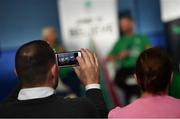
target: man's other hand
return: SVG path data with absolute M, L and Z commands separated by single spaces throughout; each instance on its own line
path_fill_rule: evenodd
M 89 84 L 98 84 L 99 82 L 99 65 L 98 60 L 95 54 L 96 53 L 93 53 L 87 49 L 81 49 L 81 57 L 77 56 L 79 57 L 76 58 L 79 63 L 79 66 L 78 67 L 74 67 L 74 69 L 76 73 L 80 80 L 85 86 Z

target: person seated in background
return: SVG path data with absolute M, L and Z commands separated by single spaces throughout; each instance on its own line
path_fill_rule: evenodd
M 85 87 L 86 91 L 86 97 L 82 98 L 75 98 L 73 99 L 60 97 L 56 95 L 55 90 L 57 86 L 58 82 L 58 68 L 57 66 L 54 52 L 47 42 L 40 40 L 32 41 L 21 46 L 18 50 L 16 54 L 15 60 L 15 64 L 16 72 L 21 84 L 21 88 L 19 92 L 16 100 L 12 101 L 5 102 L 0 105 L 0 117 L 62 117 L 66 118 L 71 117 L 82 117 L 86 118 L 91 117 L 107 117 L 107 109 L 103 99 L 99 84 L 99 66 L 96 55 L 92 53 L 86 49 L 81 49 L 82 57 L 77 57 L 80 67 L 74 67 L 74 69 L 82 83 Z
M 60 87 L 58 86 L 59 89 L 63 88 L 61 87 L 66 87 L 63 89 L 67 94 L 65 95 L 69 96 L 70 95 L 81 96 L 81 87 L 80 82 L 74 71 L 71 67 L 63 67 L 63 69 L 62 67 L 60 71 L 59 69 L 59 75 L 61 79 L 62 82 L 60 82 L 61 86 Z M 65 52 L 65 49 L 62 43 L 59 42 L 58 37 L 56 30 L 53 26 L 48 26 L 44 28 L 43 27 L 42 34 L 42 39 L 48 43 L 54 51 L 55 53 L 64 52 Z M 64 89 L 67 89 L 66 92 Z M 70 90 L 70 91 L 68 90 L 69 88 Z M 64 84 L 66 85 L 63 85 Z
M 136 84 L 132 85 L 128 85 L 128 79 L 132 79 L 132 75 L 134 72 L 136 61 L 141 52 L 147 48 L 150 47 L 149 39 L 144 35 L 135 34 L 133 31 L 134 29 L 134 22 L 131 16 L 129 15 L 121 15 L 120 18 L 119 24 L 120 26 L 121 36 L 115 44 L 110 53 L 108 57 L 107 56 L 107 61 L 114 62 L 118 65 L 116 65 L 117 70 L 116 72 L 114 81 L 117 86 L 122 90 L 125 96 L 125 105 L 129 104 L 130 103 L 133 96 L 135 97 L 139 97 L 140 95 L 140 90 Z
M 139 57 L 136 64 L 135 73 L 134 75 L 137 82 L 142 91 L 142 95 L 140 99 L 138 99 L 132 103 L 124 107 L 116 107 L 115 109 L 111 110 L 108 116 L 110 119 L 113 118 L 151 118 L 155 117 L 158 118 L 180 118 L 180 99 L 176 99 L 170 96 L 168 96 L 168 90 L 172 80 L 173 76 L 172 66 L 171 59 L 168 57 L 166 53 L 157 48 L 151 48 L 146 50 L 139 56 Z

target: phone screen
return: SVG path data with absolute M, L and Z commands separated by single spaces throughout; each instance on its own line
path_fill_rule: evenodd
M 56 56 L 56 61 L 58 66 L 61 67 L 76 66 L 80 65 L 79 64 L 77 60 L 76 59 L 77 56 L 81 56 L 81 52 L 79 51 L 74 51 L 70 52 L 62 53 L 57 53 Z

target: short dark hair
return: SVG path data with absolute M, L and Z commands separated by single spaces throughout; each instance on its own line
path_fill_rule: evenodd
M 168 55 L 160 49 L 158 48 L 150 48 L 142 52 L 137 61 L 136 66 L 135 72 L 136 72 L 137 79 L 143 91 L 149 92 L 154 94 L 158 94 L 163 92 L 166 91 L 169 86 L 171 78 L 172 71 L 173 69 L 172 65 L 172 61 Z
M 119 17 L 120 20 L 125 19 L 132 21 L 133 21 L 133 20 L 132 16 L 127 15 L 123 15 Z
M 128 10 L 124 10 L 118 13 L 119 20 L 123 19 L 123 18 L 133 21 L 133 18 L 130 11 Z
M 23 86 L 23 83 L 27 83 L 28 85 L 32 85 L 36 84 L 41 83 L 47 79 L 47 74 L 50 68 L 55 62 L 55 55 L 49 44 L 44 41 L 40 40 L 34 40 L 36 41 L 32 41 L 21 46 L 17 51 L 15 58 L 15 64 L 16 70 L 18 77 L 22 83 Z

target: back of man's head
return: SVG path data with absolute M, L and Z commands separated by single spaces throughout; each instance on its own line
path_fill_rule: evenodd
M 44 41 L 40 40 L 36 40 L 25 44 L 19 48 L 16 54 L 15 61 L 16 73 L 22 84 L 30 87 L 37 86 L 44 83 L 47 79 L 48 77 L 48 73 L 53 65 L 55 64 L 55 56 L 53 51 L 49 45 Z

